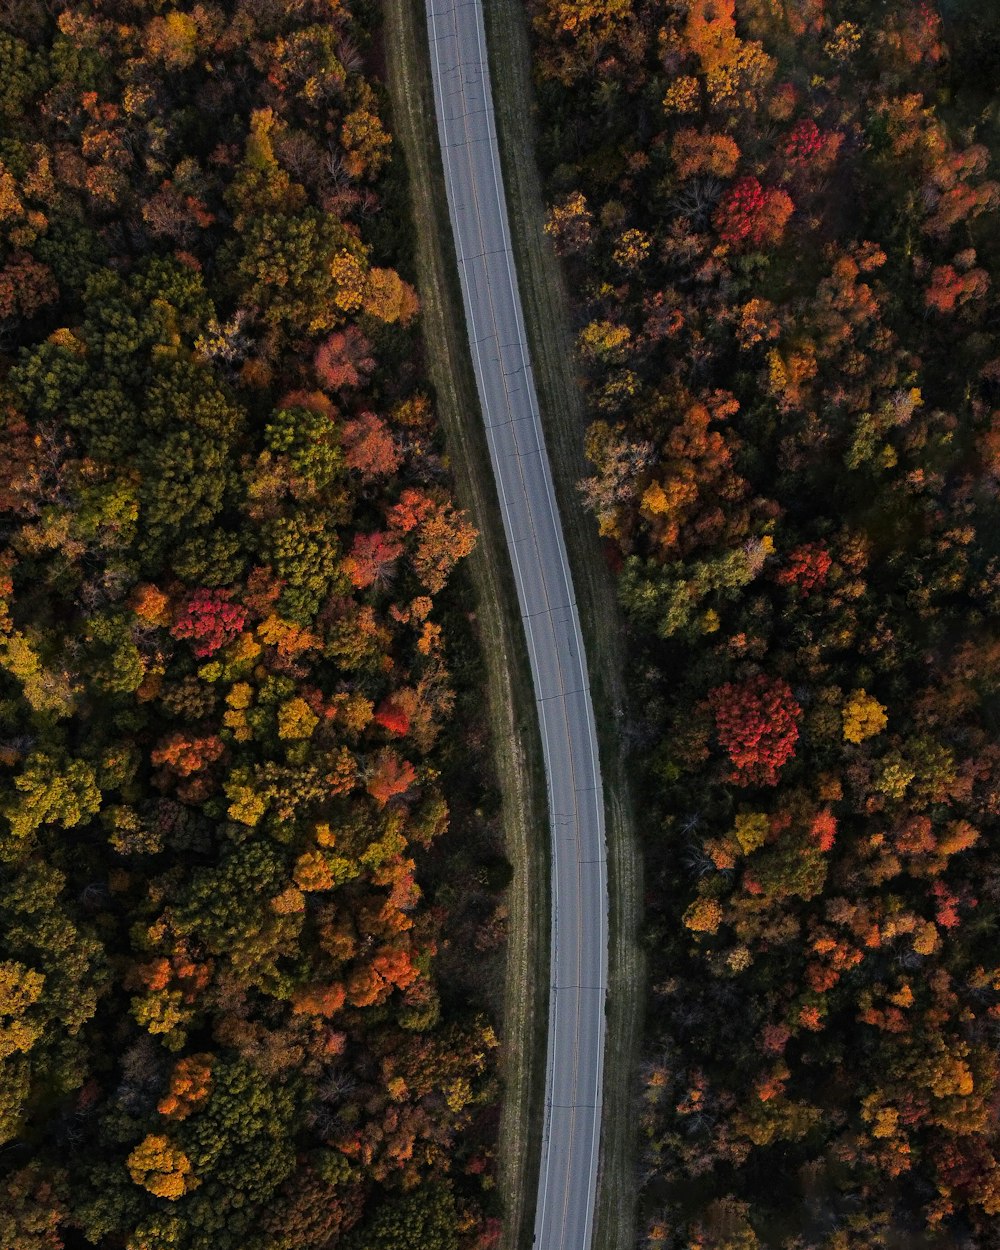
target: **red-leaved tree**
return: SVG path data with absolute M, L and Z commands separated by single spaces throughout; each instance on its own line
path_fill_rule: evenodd
M 210 656 L 241 632 L 246 620 L 246 609 L 240 605 L 231 602 L 232 592 L 227 590 L 202 588 L 193 592 L 185 602 L 170 631 L 174 638 L 191 640 L 194 655 L 199 658 Z
M 349 421 L 344 425 L 341 436 L 345 452 L 345 462 L 349 468 L 357 470 L 367 479 L 394 473 L 402 459 L 400 451 L 384 421 L 372 412 L 364 412 L 357 418 Z
M 731 780 L 738 785 L 776 785 L 778 778 L 778 771 L 794 754 L 794 747 L 799 735 L 798 722 L 802 711 L 786 681 L 761 674 L 739 684 L 729 683 L 713 690 L 709 696 L 709 703 L 715 717 L 716 731 L 734 766 Z
M 789 195 L 781 189 L 764 189 L 756 177 L 748 176 L 738 180 L 722 199 L 714 214 L 713 222 L 724 243 L 736 248 L 746 245 L 758 247 L 778 242 L 795 207 Z
M 405 735 L 410 729 L 410 719 L 405 709 L 391 698 L 384 701 L 376 711 L 373 718 L 375 722 L 391 733 L 398 735 Z
M 317 349 L 314 364 L 317 378 L 322 385 L 333 391 L 358 388 L 364 384 L 375 366 L 369 341 L 357 327 L 350 325 L 343 330 L 332 333 Z
M 349 555 L 344 558 L 343 566 L 353 585 L 361 590 L 374 585 L 381 586 L 391 578 L 395 563 L 403 549 L 403 544 L 394 534 L 378 531 L 368 534 L 356 533 Z
M 792 164 L 804 164 L 822 150 L 824 144 L 823 137 L 816 123 L 811 119 L 802 119 L 792 129 L 788 135 L 783 146 L 785 156 Z
M 832 561 L 829 552 L 819 544 L 810 543 L 802 545 L 792 550 L 787 557 L 787 564 L 775 574 L 775 580 L 782 585 L 797 585 L 802 592 L 807 595 L 813 590 L 824 586 Z

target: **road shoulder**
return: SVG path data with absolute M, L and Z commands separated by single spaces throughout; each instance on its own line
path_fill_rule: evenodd
M 509 891 L 509 928 L 503 1026 L 504 1095 L 499 1144 L 498 1186 L 506 1214 L 503 1250 L 518 1250 L 530 1244 L 537 1182 L 544 1089 L 548 994 L 549 924 L 549 854 L 545 791 L 533 691 L 512 576 L 469 353 L 435 125 L 423 0 L 384 0 L 385 55 L 394 133 L 408 165 L 410 199 L 416 230 L 416 263 L 429 368 L 459 498 L 481 533 L 469 564 L 477 595 L 477 614 L 488 677 L 492 748 L 503 799 L 503 823 L 507 854 L 515 873 Z
M 601 747 L 601 763 L 607 810 L 611 942 L 609 954 L 608 1034 L 605 1061 L 601 1177 L 597 1203 L 596 1250 L 631 1250 L 636 1236 L 635 1091 L 644 998 L 645 960 L 637 939 L 642 899 L 642 869 L 624 757 L 625 691 L 625 628 L 612 576 L 604 559 L 593 517 L 584 514 L 576 483 L 588 472 L 583 454 L 584 413 L 581 393 L 573 369 L 573 336 L 568 317 L 569 301 L 561 269 L 543 231 L 544 209 L 536 164 L 530 46 L 522 0 L 485 0 L 484 8 L 499 140 L 520 288 L 545 433 L 579 605 Z

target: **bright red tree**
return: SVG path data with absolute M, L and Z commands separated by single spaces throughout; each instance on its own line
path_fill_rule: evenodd
M 775 579 L 781 586 L 797 585 L 806 596 L 813 590 L 823 587 L 833 560 L 828 551 L 818 544 L 804 544 L 794 549 L 789 553 L 786 566 L 775 574 Z
M 924 299 L 926 306 L 942 314 L 948 314 L 972 300 L 982 298 L 989 288 L 989 276 L 985 270 L 978 268 L 960 274 L 952 265 L 934 266 L 931 277 L 931 281 L 924 294 Z
M 405 709 L 391 699 L 387 699 L 379 706 L 374 715 L 375 722 L 390 732 L 397 735 L 405 735 L 410 729 L 410 720 Z
M 823 137 L 816 123 L 811 119 L 803 119 L 796 124 L 786 138 L 783 148 L 785 155 L 792 164 L 804 164 L 821 151 L 824 145 Z
M 722 199 L 714 215 L 713 222 L 724 243 L 736 248 L 747 246 L 758 247 L 778 242 L 795 207 L 789 195 L 781 189 L 764 189 L 756 177 L 748 176 L 737 181 Z
M 186 601 L 170 631 L 173 637 L 192 640 L 192 649 L 195 656 L 201 658 L 212 655 L 241 632 L 246 620 L 246 609 L 240 605 L 232 603 L 232 591 L 202 588 L 193 592 Z
M 761 674 L 740 684 L 728 683 L 711 691 L 709 702 L 715 717 L 717 735 L 735 767 L 731 779 L 737 785 L 776 785 L 778 778 L 778 771 L 794 754 L 794 747 L 799 735 L 798 722 L 802 712 L 786 681 Z

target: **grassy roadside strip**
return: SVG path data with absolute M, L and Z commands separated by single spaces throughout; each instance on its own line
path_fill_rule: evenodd
M 417 280 L 423 307 L 422 324 L 439 417 L 443 421 L 459 501 L 468 509 L 482 536 L 469 562 L 477 598 L 477 615 L 488 678 L 488 699 L 494 761 L 503 800 L 503 822 L 506 850 L 515 872 L 509 891 L 509 930 L 504 1001 L 503 1054 L 505 1088 L 500 1135 L 499 1188 L 505 1211 L 504 1250 L 530 1246 L 540 1148 L 548 1001 L 549 917 L 549 854 L 544 776 L 532 684 L 513 580 L 468 347 L 435 121 L 423 0 L 384 0 L 384 32 L 387 81 L 393 112 L 393 130 L 405 156 L 416 235 Z
M 580 390 L 573 370 L 574 344 L 567 314 L 569 303 L 562 271 L 543 231 L 544 209 L 534 153 L 536 142 L 530 48 L 523 0 L 485 0 L 485 18 L 500 149 L 522 300 L 543 421 L 585 637 L 600 744 L 608 828 L 611 949 L 601 1168 L 595 1242 L 598 1250 L 631 1250 L 636 1236 L 636 1198 L 634 1080 L 641 1036 L 646 961 L 636 938 L 642 903 L 641 862 L 624 759 L 624 626 L 612 577 L 603 557 L 593 518 L 584 515 L 576 484 L 587 472 L 583 454 L 584 414 Z

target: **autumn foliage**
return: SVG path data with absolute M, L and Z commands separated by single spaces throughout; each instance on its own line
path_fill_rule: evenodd
M 819 544 L 805 544 L 788 553 L 787 562 L 775 575 L 777 581 L 784 586 L 795 586 L 805 595 L 824 586 L 832 564 L 832 558 L 829 552 Z
M 392 700 L 386 700 L 376 711 L 374 717 L 375 722 L 391 733 L 404 736 L 408 731 L 410 726 L 410 719 L 406 711 L 399 703 Z
M 199 1180 L 193 1175 L 189 1158 L 180 1150 L 173 1146 L 169 1138 L 161 1134 L 149 1134 L 129 1155 L 127 1165 L 133 1181 L 158 1197 L 175 1201 L 197 1186 Z
M 475 543 L 475 530 L 456 502 L 425 371 L 405 214 L 409 196 L 376 70 L 378 14 L 358 3 L 31 1 L 0 5 L 0 1074 L 0 1250 L 328 1250 L 416 1243 L 398 1212 L 432 1220 L 438 1250 L 466 1250 L 497 1243 L 498 1034 L 507 911 L 494 865 L 501 834 L 490 782 L 481 659 L 469 589 L 451 574 Z
M 723 198 L 713 218 L 713 223 L 722 241 L 734 247 L 761 247 L 777 243 L 781 238 L 787 223 L 795 207 L 789 195 L 779 188 L 763 188 L 755 177 L 747 176 L 736 181 Z
M 333 333 L 321 343 L 315 354 L 315 369 L 317 378 L 323 386 L 333 391 L 349 390 L 362 386 L 375 367 L 375 361 L 371 354 L 371 346 L 360 329 L 353 325 L 348 325 L 344 330 Z
M 169 1090 L 163 1099 L 158 1103 L 157 1108 L 161 1115 L 173 1120 L 182 1120 L 190 1116 L 199 1103 L 203 1102 L 211 1091 L 211 1054 L 188 1055 L 178 1061 L 171 1076 Z
M 786 682 L 761 675 L 739 685 L 730 683 L 711 691 L 708 699 L 715 718 L 716 731 L 734 766 L 734 782 L 739 785 L 761 784 L 776 785 L 780 768 L 793 756 L 799 733 L 798 726 L 801 710 Z
M 240 633 L 246 620 L 246 610 L 239 605 L 231 602 L 232 594 L 227 591 L 199 589 L 187 598 L 171 627 L 173 637 L 191 640 L 193 654 L 202 658 L 213 654 Z
M 365 478 L 392 474 L 399 467 L 402 457 L 385 422 L 373 413 L 364 412 L 356 419 L 345 424 L 341 435 L 345 450 L 345 462 L 350 468 L 359 470 Z
M 550 233 L 567 276 L 588 417 L 582 497 L 619 584 L 632 685 L 626 724 L 644 860 L 645 937 L 650 961 L 639 1109 L 640 1243 L 649 1250 L 863 1250 L 900 1245 L 985 1248 L 996 1240 L 1000 1143 L 996 1114 L 1000 866 L 990 835 L 1000 808 L 1000 754 L 995 743 L 1000 615 L 994 536 L 1000 526 L 1000 366 L 995 343 L 1000 145 L 993 124 L 1000 27 L 996 6 L 825 0 L 630 0 L 571 18 L 563 5 L 531 0 Z

